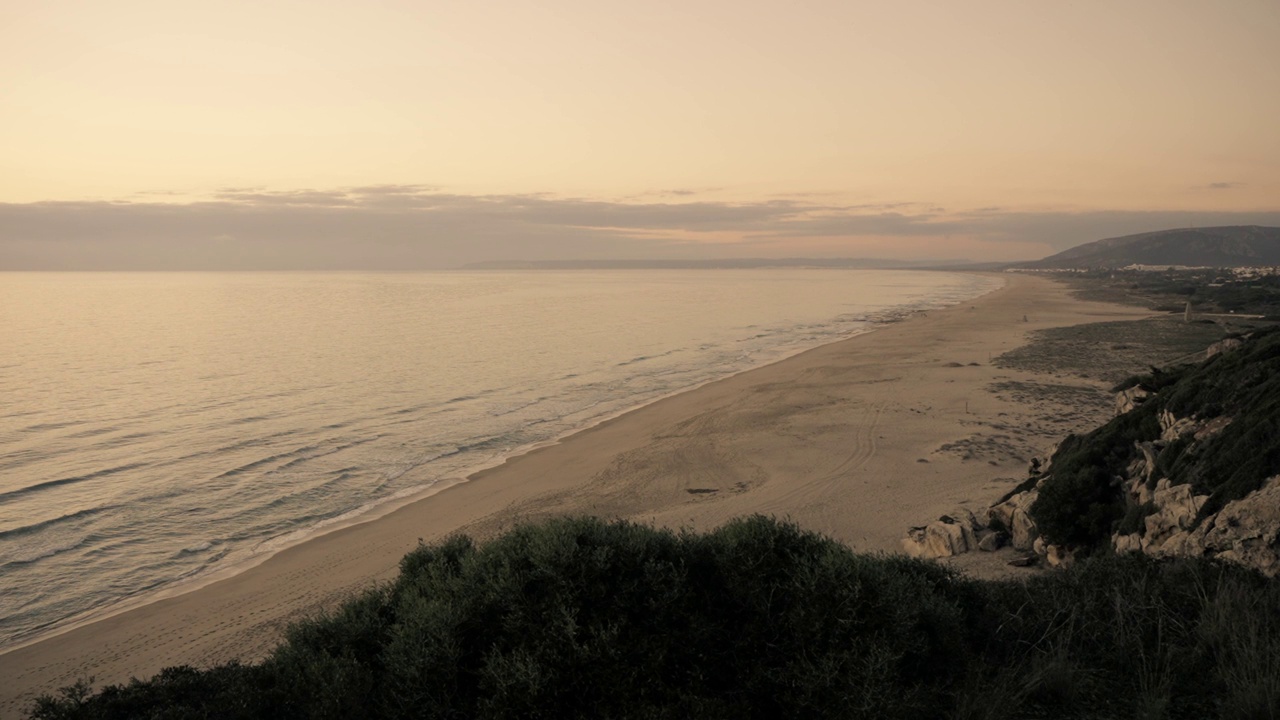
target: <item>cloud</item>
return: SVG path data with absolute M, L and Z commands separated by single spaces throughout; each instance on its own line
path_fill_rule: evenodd
M 1239 188 L 1243 186 L 1243 183 L 1233 182 L 1212 182 L 1207 185 L 1207 189 L 1216 190 L 1223 190 Z
M 231 269 L 404 270 L 446 268 L 484 260 L 633 259 L 772 256 L 1029 259 L 1099 238 L 1173 227 L 1243 224 L 1280 225 L 1280 211 L 1255 213 L 1199 213 L 1184 211 L 1027 212 L 992 207 L 957 213 L 922 202 L 839 204 L 810 199 L 776 197 L 754 202 L 727 202 L 705 199 L 622 201 L 529 194 L 471 195 L 448 193 L 426 185 L 377 185 L 334 189 L 269 190 L 262 188 L 225 188 L 202 202 L 45 202 L 0 205 L 0 270 L 175 269 Z
M 717 187 L 705 187 L 701 188 L 674 188 L 654 190 L 643 192 L 629 197 L 628 200 L 637 200 L 643 198 L 685 198 L 700 195 L 708 195 L 723 190 L 723 188 Z

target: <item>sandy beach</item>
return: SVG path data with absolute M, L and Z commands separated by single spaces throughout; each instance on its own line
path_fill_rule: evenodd
M 946 310 L 925 313 L 655 402 L 474 475 L 470 479 L 367 522 L 336 530 L 285 550 L 239 574 L 71 630 L 0 655 L 0 716 L 15 718 L 34 696 L 91 676 L 97 685 L 148 676 L 171 665 L 207 666 L 235 659 L 253 661 L 269 651 L 290 621 L 328 607 L 370 583 L 394 576 L 399 558 L 416 545 L 460 531 L 484 538 L 517 523 L 551 515 L 579 513 L 624 518 L 671 527 L 709 528 L 742 514 L 763 513 L 787 518 L 865 551 L 898 551 L 904 531 L 960 505 L 978 510 L 1025 476 L 1030 457 L 1042 457 L 1064 433 L 1089 427 L 1105 416 L 1105 407 L 1057 408 L 1049 419 L 1044 408 L 1053 398 L 1035 389 L 1102 382 L 998 368 L 990 360 L 1024 343 L 1027 333 L 1036 329 L 1147 316 L 1141 309 L 1072 299 L 1066 287 L 1043 277 L 1010 275 L 1004 288 Z

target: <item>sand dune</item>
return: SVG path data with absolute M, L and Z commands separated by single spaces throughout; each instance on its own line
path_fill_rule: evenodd
M 160 600 L 0 655 L 0 714 L 13 717 L 35 695 L 92 675 L 99 685 L 149 675 L 173 664 L 207 665 L 235 659 L 254 660 L 269 651 L 290 619 L 325 608 L 369 583 L 393 576 L 399 558 L 420 540 L 431 541 L 460 530 L 484 537 L 522 521 L 553 514 L 580 513 L 629 518 L 674 527 L 710 528 L 734 516 L 758 512 L 784 516 L 866 551 L 897 551 L 904 530 L 963 504 L 977 510 L 1024 476 L 1029 458 L 1050 448 L 1058 431 L 1085 428 L 1105 414 L 1105 407 L 1079 408 L 1046 429 L 1034 404 L 991 389 L 995 383 L 1064 383 L 1065 379 L 993 367 L 989 359 L 1022 344 L 1028 330 L 1145 315 L 1136 309 L 1072 299 L 1064 286 L 1040 277 L 1011 276 L 1006 287 L 969 303 L 924 314 L 645 406 L 549 446 L 523 455 L 373 521 L 339 529 L 283 551 L 253 568 L 193 591 Z

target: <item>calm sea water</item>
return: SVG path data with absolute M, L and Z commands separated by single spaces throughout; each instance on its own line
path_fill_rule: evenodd
M 275 549 L 369 508 L 416 492 L 655 398 L 861 331 L 912 310 L 954 303 L 994 288 L 998 280 L 961 274 L 846 270 L 759 270 L 377 274 L 0 273 L 0 646 L 14 644 L 72 618 Z

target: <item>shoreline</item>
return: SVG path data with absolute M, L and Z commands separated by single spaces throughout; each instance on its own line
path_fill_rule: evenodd
M 1008 282 L 1006 278 L 998 277 L 1004 283 L 980 290 L 977 294 L 958 300 L 918 301 L 893 310 L 871 313 L 861 320 L 863 327 L 833 338 L 824 338 L 816 343 L 798 342 L 776 348 L 767 358 L 730 372 L 666 392 L 633 405 L 626 405 L 563 431 L 554 437 L 515 447 L 497 457 L 476 462 L 429 484 L 358 507 L 309 527 L 297 529 L 263 541 L 248 555 L 229 564 L 177 579 L 160 587 L 120 599 L 67 618 L 50 627 L 10 644 L 0 643 L 0 656 L 25 647 L 54 639 L 70 631 L 132 611 L 162 600 L 195 591 L 252 569 L 289 549 L 343 529 L 378 520 L 402 508 L 435 496 L 451 488 L 471 481 L 479 474 L 540 449 L 556 445 L 576 435 L 666 399 L 697 390 L 707 385 L 778 363 L 826 345 L 843 342 L 907 320 L 916 315 L 975 300 L 1003 288 Z M 987 277 L 991 273 L 967 273 L 960 271 L 944 271 L 954 274 Z
M 176 664 L 208 665 L 239 658 L 252 662 L 272 647 L 286 622 L 330 606 L 348 593 L 394 574 L 399 558 L 421 539 L 433 541 L 460 530 L 482 538 L 522 521 L 557 514 L 579 513 L 624 518 L 666 526 L 705 529 L 736 515 L 759 512 L 782 514 L 862 550 L 891 550 L 908 525 L 960 502 L 995 498 L 988 476 L 997 470 L 959 466 L 936 447 L 965 429 L 970 394 L 978 416 L 999 414 L 993 398 L 977 396 L 985 379 L 1019 373 L 982 366 L 985 377 L 967 378 L 946 362 L 988 360 L 996 343 L 1001 353 L 1018 345 L 1027 330 L 1149 314 L 1135 309 L 1070 299 L 1064 287 L 1048 279 L 1004 276 L 1005 286 L 940 310 L 929 310 L 657 398 L 498 461 L 452 482 L 442 481 L 372 515 L 363 514 L 284 547 L 231 574 L 149 596 L 145 603 L 31 639 L 0 654 L 0 673 L 13 680 L 0 702 L 0 714 L 16 713 L 32 694 L 50 691 L 92 674 L 98 683 L 120 682 Z M 887 377 L 897 361 L 926 372 L 918 377 Z M 894 470 L 921 477 L 879 488 Z M 1028 311 L 1039 316 L 1035 322 L 1010 324 Z M 963 416 L 952 400 L 965 395 Z M 955 356 L 923 359 L 930 352 Z

